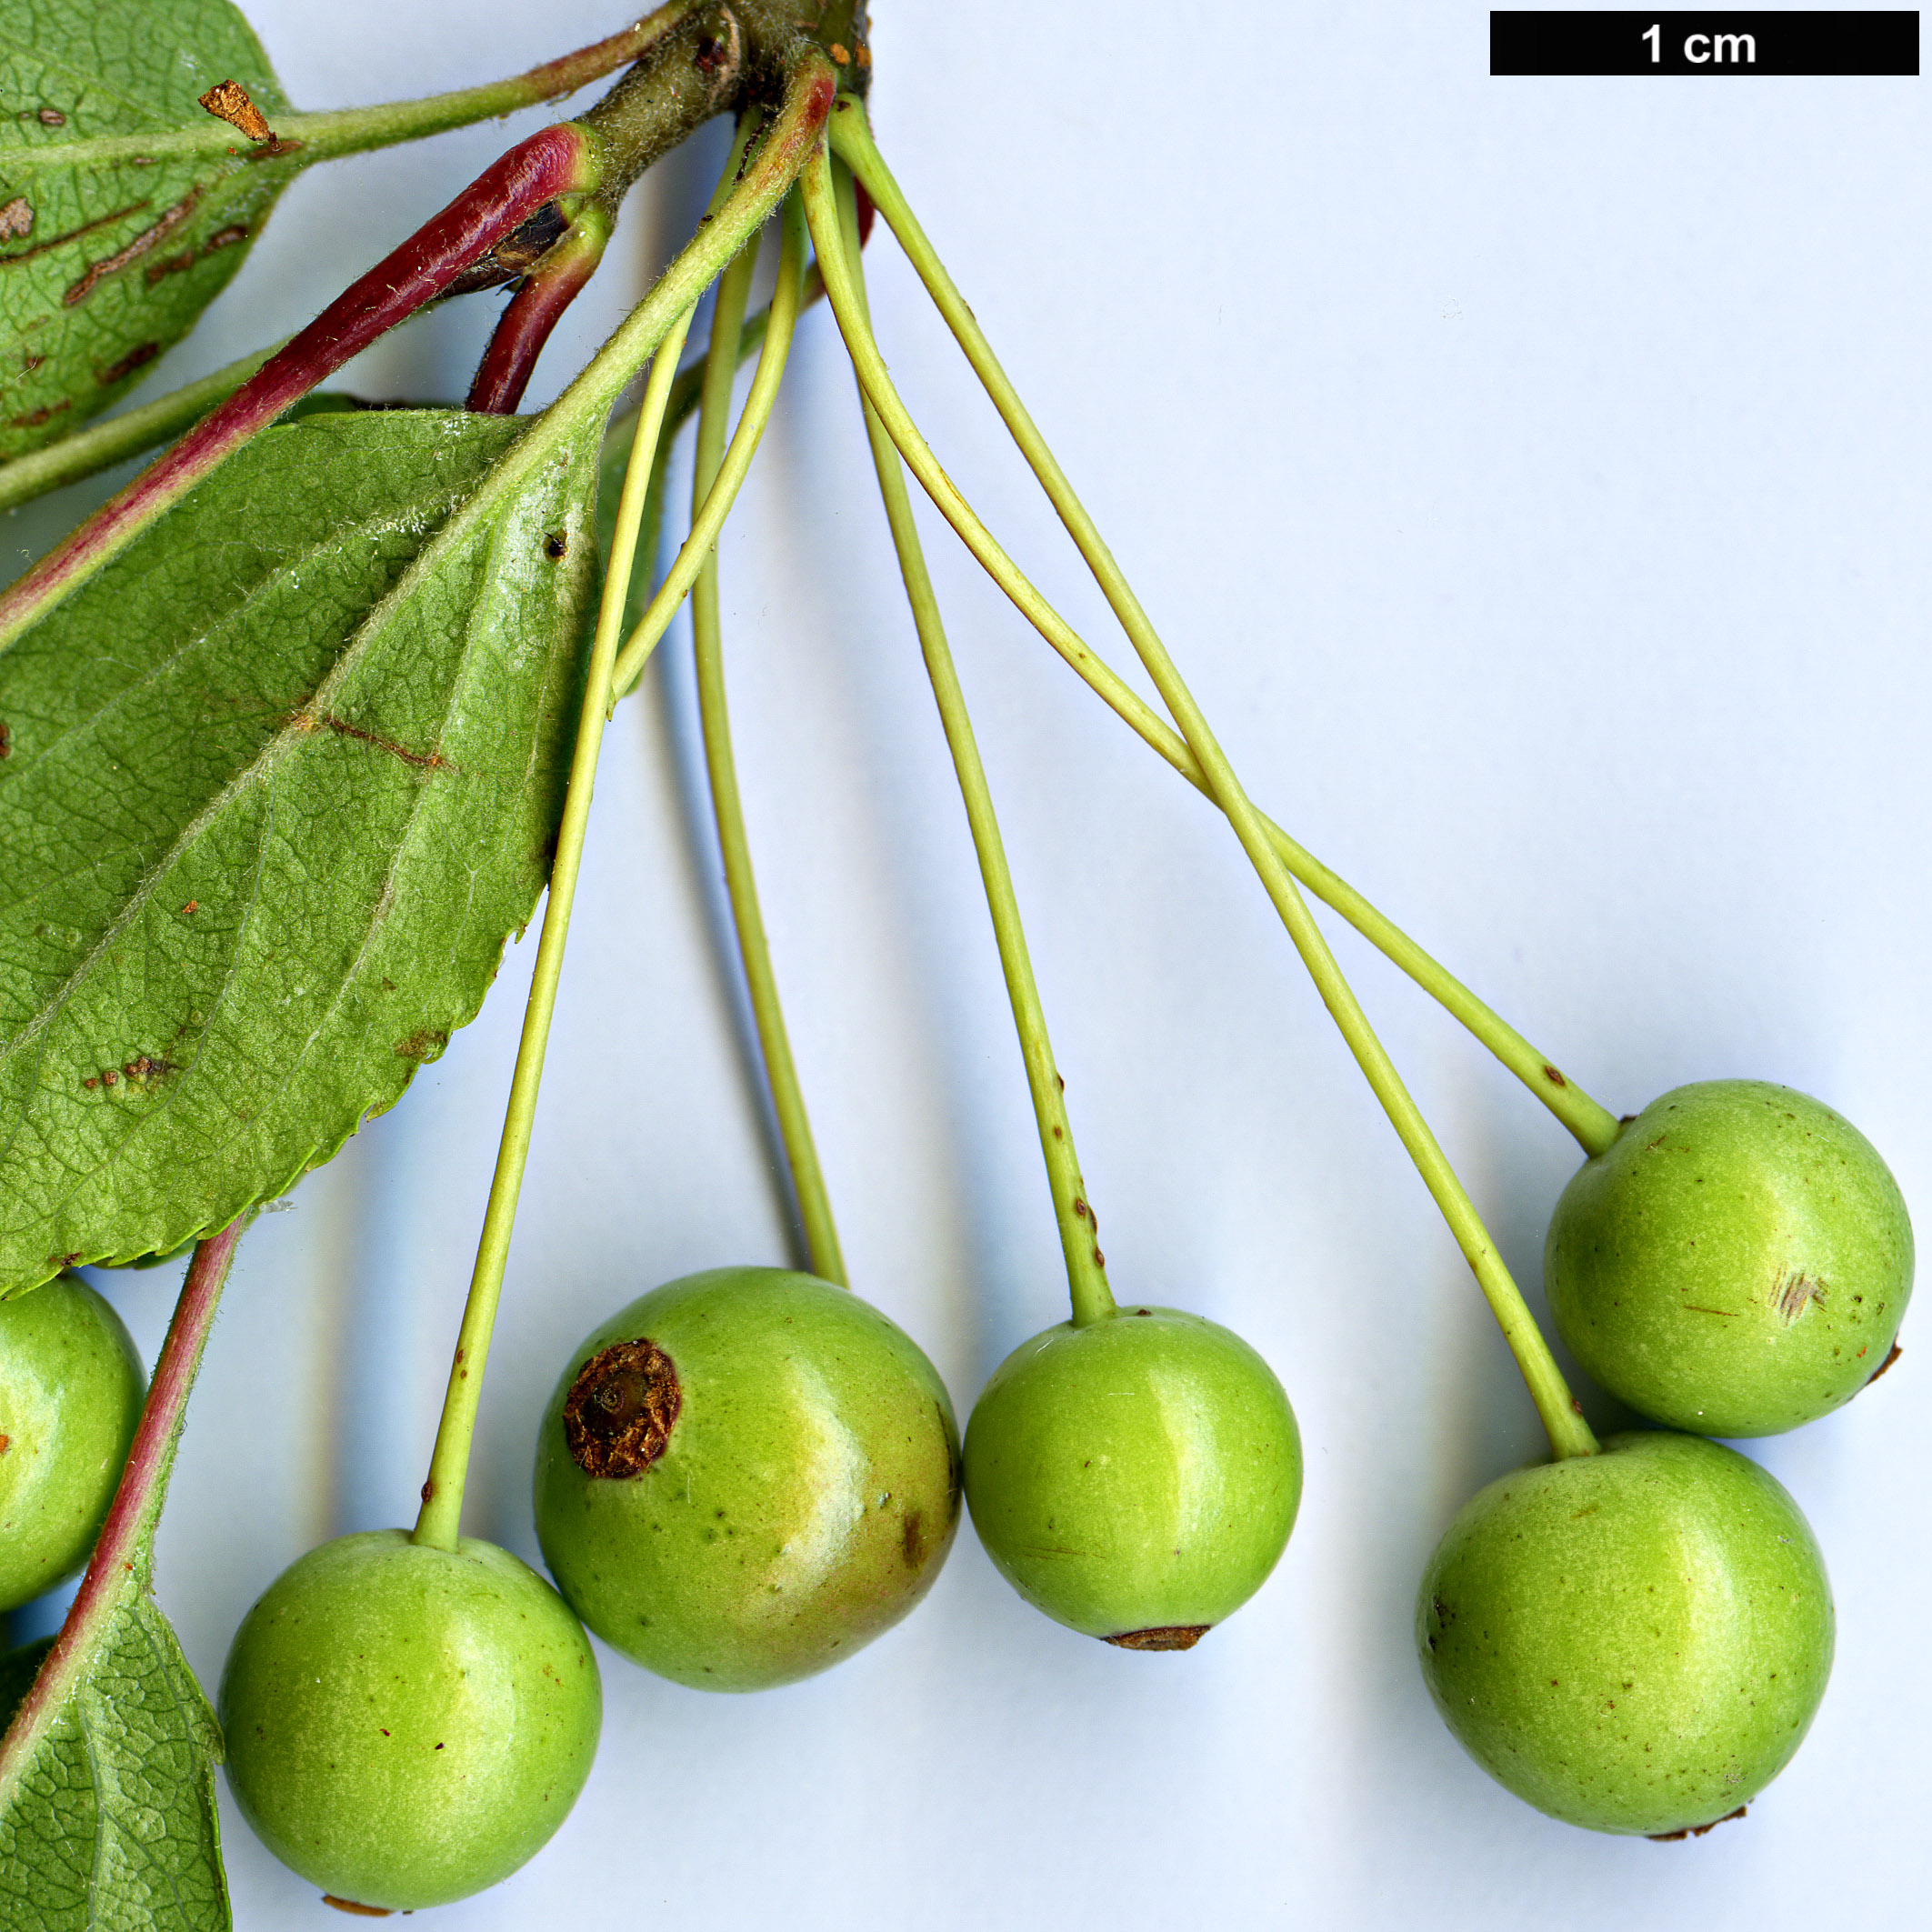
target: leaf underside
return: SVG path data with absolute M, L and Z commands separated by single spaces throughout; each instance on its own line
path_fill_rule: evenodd
M 0 1932 L 226 1932 L 232 1922 L 220 1853 L 214 1770 L 223 1753 L 218 1726 L 169 1625 L 148 1593 L 144 1566 L 130 1577 L 75 1687 L 46 1727 L 0 1810 Z
M 0 660 L 0 1296 L 26 1290 L 73 1261 L 124 1262 L 221 1226 L 331 1156 L 364 1117 L 388 1106 L 481 1005 L 508 936 L 524 927 L 548 874 L 595 589 L 596 443 L 540 462 L 516 455 L 523 424 L 446 410 L 317 415 L 261 435 Z
M 222 79 L 236 79 L 272 123 L 288 107 L 255 35 L 228 0 L 0 0 L 0 462 L 57 440 L 129 391 L 153 362 L 187 331 L 239 266 L 280 192 L 304 163 L 299 148 L 265 159 L 263 151 L 149 161 L 98 154 L 100 141 L 206 125 L 197 96 Z

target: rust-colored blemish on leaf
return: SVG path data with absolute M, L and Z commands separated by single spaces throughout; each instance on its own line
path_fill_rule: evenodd
M 425 1028 L 395 1044 L 392 1050 L 395 1055 L 421 1064 L 437 1058 L 447 1046 L 449 1036 L 448 1031 Z
M 10 1446 L 10 1436 L 0 1432 L 0 1455 L 4 1455 Z
M 145 210 L 152 205 L 150 200 L 145 199 L 39 242 L 25 249 L 0 256 L 0 267 L 10 266 L 26 261 Z
M 37 117 L 42 125 L 49 126 L 62 126 L 66 125 L 67 116 L 60 111 L 52 107 L 42 107 L 38 112 Z
M 1733 1811 L 1701 1826 L 1685 1828 L 1667 1833 L 1647 1835 L 1653 1842 L 1677 1842 L 1704 1836 L 1723 1823 L 1745 1817 L 1747 1806 L 1740 1806 Z
M 34 210 L 25 196 L 17 196 L 0 207 L 0 239 L 24 238 L 31 233 L 35 218 Z
M 172 275 L 185 272 L 193 267 L 196 258 L 195 250 L 189 248 L 150 265 L 145 272 L 145 278 L 148 285 L 153 286 Z
M 247 240 L 251 231 L 245 224 L 232 224 L 216 231 L 207 238 L 200 252 L 205 255 Z
M 158 342 L 151 341 L 135 345 L 107 369 L 96 372 L 97 382 L 102 386 L 110 386 L 123 380 L 135 370 L 152 361 L 160 354 L 161 346 Z
M 325 728 L 339 736 L 363 743 L 383 751 L 416 768 L 427 770 L 442 770 L 450 768 L 448 762 L 437 751 L 425 754 L 413 751 L 376 734 L 330 715 L 315 717 L 305 714 L 290 720 L 292 726 L 304 730 Z
M 40 426 L 55 415 L 71 407 L 71 399 L 62 398 L 54 403 L 42 405 L 35 410 L 10 419 L 10 426 L 16 428 L 32 428 Z
M 1136 1651 L 1179 1651 L 1192 1648 L 1211 1627 L 1207 1625 L 1192 1626 L 1154 1627 L 1106 1637 L 1104 1641 L 1115 1647 Z
M 0 721 L 0 760 L 4 760 L 11 756 L 13 746 L 13 736 L 11 727 L 4 721 Z
M 647 1337 L 611 1345 L 591 1358 L 579 1372 L 564 1403 L 563 1422 L 566 1445 L 574 1462 L 594 1477 L 626 1478 L 642 1475 L 664 1452 L 682 1406 L 681 1389 L 671 1357 Z
M 114 255 L 92 265 L 64 294 L 63 305 L 73 307 L 85 301 L 101 280 L 127 267 L 154 250 L 191 216 L 201 197 L 203 190 L 198 185 Z
M 273 142 L 275 138 L 265 118 L 239 83 L 231 78 L 218 83 L 199 97 L 199 104 L 210 114 L 235 127 L 247 138 L 256 142 Z

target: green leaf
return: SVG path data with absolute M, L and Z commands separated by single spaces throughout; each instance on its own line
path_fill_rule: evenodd
M 126 1577 L 90 1648 L 82 1674 L 40 1735 L 0 1811 L 0 1932 L 225 1932 L 232 1921 L 220 1854 L 214 1770 L 223 1753 L 219 1727 L 170 1626 L 152 1599 L 144 1560 Z
M 164 1253 L 285 1189 L 384 1106 L 479 1008 L 508 936 L 525 926 L 545 883 L 566 775 L 596 575 L 592 524 L 599 416 L 530 431 L 519 421 L 424 411 L 322 415 L 259 435 L 81 591 L 0 656 L 0 1295 L 33 1287 L 65 1263 Z
M 260 45 L 235 6 L 216 0 L 0 0 L 0 462 L 57 439 L 126 393 L 150 364 L 184 335 L 238 268 L 279 194 L 307 158 L 300 148 L 272 155 L 235 134 L 230 153 L 142 156 L 140 140 L 209 123 L 197 97 L 220 80 L 236 79 L 273 124 L 288 107 Z

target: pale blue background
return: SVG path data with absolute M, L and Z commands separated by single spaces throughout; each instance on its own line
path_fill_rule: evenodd
M 1743 1074 L 1794 1083 L 1847 1112 L 1884 1150 L 1923 1224 L 1932 1208 L 1927 984 L 1928 143 L 1919 80 L 1490 80 L 1485 12 L 1468 5 L 879 5 L 875 117 L 890 159 L 1261 799 L 1620 1112 L 1685 1079 Z M 1847 1412 L 1755 1450 L 1808 1512 L 1830 1559 L 1841 1620 L 1836 1679 L 1810 1740 L 1744 1823 L 1677 1847 L 1597 1838 L 1540 1818 L 1475 1771 L 1433 1716 L 1410 1651 L 1413 1581 L 1447 1517 L 1479 1484 L 1539 1450 L 1536 1420 L 1462 1264 L 1326 1019 L 1225 826 L 1078 688 L 929 519 L 935 563 L 1001 806 L 1092 1193 L 1122 1293 L 1185 1303 L 1239 1328 L 1278 1368 L 1306 1432 L 1307 1497 L 1287 1558 L 1256 1601 L 1189 1657 L 1127 1657 L 1050 1627 L 1006 1591 L 966 1531 L 925 1610 L 832 1676 L 758 1698 L 706 1698 L 606 1659 L 607 1729 L 593 1784 L 556 1841 L 509 1885 L 435 1918 L 451 1931 L 653 1921 L 710 1927 L 1514 1927 L 1900 1925 L 1929 1875 L 1926 1348 Z M 1063 1310 L 1056 1238 L 969 847 L 898 593 L 831 318 L 816 311 L 723 559 L 734 706 L 768 922 L 855 1280 L 931 1352 L 964 1410 L 995 1361 Z M 535 1415 L 576 1336 L 645 1286 L 694 1267 L 790 1253 L 732 996 L 719 990 L 715 862 L 693 834 L 688 679 L 675 653 L 613 729 L 476 1457 L 467 1527 L 535 1557 L 526 1487 Z M 159 1594 L 208 1683 L 254 1595 L 314 1540 L 413 1517 L 487 1178 L 533 945 L 513 951 L 490 1008 L 404 1102 L 249 1236 L 209 1353 L 159 1547 Z M 540 115 L 305 176 L 205 328 L 156 371 L 149 395 L 297 325 Z M 321 107 L 487 79 L 611 30 L 610 1 L 257 0 L 250 11 L 293 97 Z M 1342 957 L 1531 1295 L 1548 1209 L 1577 1156 L 1565 1134 L 1389 969 L 1345 933 Z M 988 521 L 1117 664 L 1127 651 L 886 236 L 870 250 L 877 321 L 911 405 Z M 546 400 L 646 284 L 716 165 L 712 140 L 633 201 L 612 261 L 545 359 L 532 401 Z M 423 320 L 351 372 L 369 396 L 459 397 L 499 297 Z M 226 1813 L 231 1872 L 245 1932 L 322 1924 L 314 1898 Z M 169 1283 L 102 1277 L 152 1353 Z

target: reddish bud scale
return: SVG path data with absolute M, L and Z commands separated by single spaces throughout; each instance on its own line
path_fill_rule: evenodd
M 245 441 L 384 334 L 438 294 L 467 265 L 551 199 L 596 186 L 594 158 L 585 131 L 566 123 L 544 130 L 506 153 L 438 214 L 335 299 L 238 390 L 0 596 L 1 647 L 121 548 Z

